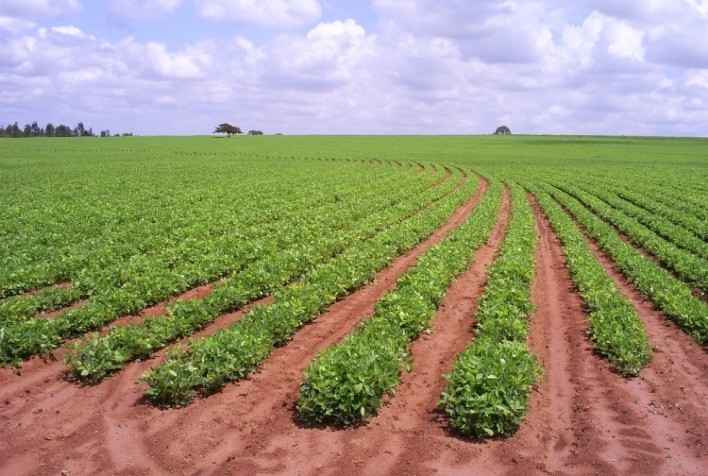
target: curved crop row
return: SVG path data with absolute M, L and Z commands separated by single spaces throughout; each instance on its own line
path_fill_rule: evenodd
M 196 285 L 214 280 L 238 270 L 244 260 L 260 249 L 256 245 L 266 237 L 278 232 L 280 224 L 328 213 L 360 200 L 362 187 L 374 191 L 391 180 L 381 182 L 374 176 L 364 174 L 340 187 L 335 195 L 321 187 L 315 187 L 296 197 L 288 197 L 288 191 L 272 191 L 273 196 L 261 210 L 251 204 L 236 202 L 234 207 L 239 209 L 239 220 L 222 219 L 217 227 L 203 228 L 214 219 L 211 212 L 204 211 L 201 218 L 185 228 L 188 234 L 175 243 L 170 244 L 174 239 L 148 239 L 161 244 L 155 252 L 135 254 L 126 260 L 120 261 L 123 255 L 93 256 L 93 266 L 82 270 L 72 277 L 72 283 L 64 288 L 43 290 L 35 295 L 11 298 L 0 304 L 0 322 L 28 319 L 43 311 L 51 311 L 68 306 L 79 300 L 106 294 L 119 287 L 141 286 L 147 295 L 163 295 L 170 292 L 178 293 Z M 414 176 L 402 187 L 407 189 L 417 183 L 423 190 L 430 181 Z M 150 275 L 150 282 L 139 283 L 143 275 Z M 271 210 L 272 206 L 280 207 L 282 211 Z M 135 235 L 132 240 L 139 240 L 141 235 Z M 185 234 L 183 229 L 176 237 Z
M 0 297 L 7 297 L 63 281 L 81 282 L 81 289 L 91 288 L 92 281 L 97 281 L 99 291 L 106 269 L 143 255 L 156 252 L 161 255 L 171 249 L 180 249 L 185 242 L 210 243 L 231 237 L 248 226 L 275 221 L 290 215 L 290 206 L 301 203 L 319 207 L 323 200 L 334 199 L 329 189 L 343 183 L 334 168 L 323 175 L 322 182 L 331 186 L 325 189 L 311 188 L 293 197 L 291 191 L 309 182 L 311 172 L 307 167 L 288 168 L 290 175 L 278 178 L 277 169 L 271 170 L 267 176 L 257 175 L 259 168 L 241 165 L 238 169 L 241 179 L 237 191 L 231 187 L 220 190 L 218 195 L 194 189 L 193 181 L 170 181 L 168 193 L 147 194 L 130 190 L 130 182 L 123 189 L 97 197 L 94 190 L 75 190 L 66 184 L 54 185 L 64 198 L 57 207 L 51 201 L 56 191 L 34 192 L 30 203 L 34 204 L 32 210 L 23 210 L 23 206 L 0 214 L 1 230 L 9 232 L 0 241 Z M 386 174 L 372 170 L 370 174 L 354 174 L 351 180 L 360 181 L 384 179 Z M 146 181 L 153 186 L 160 183 L 156 177 L 137 175 L 134 186 Z M 93 185 L 110 191 L 115 186 L 98 182 Z M 229 203 L 238 213 L 231 211 L 225 212 L 223 203 Z M 214 178 L 215 183 L 223 182 L 224 178 Z M 148 199 L 150 207 L 143 206 Z M 254 203 L 264 204 L 254 208 Z M 68 203 L 65 197 L 73 197 Z
M 297 406 L 300 416 L 311 423 L 327 423 L 341 425 L 352 425 L 374 414 L 387 393 L 392 394 L 399 383 L 402 370 L 406 367 L 412 340 L 419 336 L 428 326 L 454 278 L 465 270 L 477 250 L 488 238 L 497 220 L 503 188 L 499 182 L 494 182 L 467 221 L 438 244 L 422 255 L 414 267 L 398 280 L 396 287 L 387 293 L 376 305 L 375 315 L 342 342 L 320 352 L 305 371 Z
M 500 247 L 500 255 L 489 269 L 487 283 L 476 313 L 477 335 L 464 352 L 459 354 L 452 370 L 447 377 L 448 383 L 439 403 L 446 413 L 452 428 L 464 435 L 479 438 L 510 435 L 519 427 L 528 410 L 528 393 L 542 373 L 538 360 L 525 342 L 528 337 L 528 318 L 535 308 L 531 300 L 531 288 L 535 273 L 535 252 L 537 237 L 534 215 L 521 187 L 512 183 L 512 204 L 511 215 L 506 235 Z
M 41 312 L 49 312 L 58 310 L 70 306 L 85 297 L 85 293 L 76 284 L 71 283 L 67 286 L 52 286 L 42 290 L 34 294 L 26 296 L 14 296 L 0 302 L 0 326 L 12 321 L 16 321 L 28 319 Z
M 309 272 L 297 285 L 293 285 L 276 294 L 276 303 L 255 308 L 234 325 L 205 338 L 191 341 L 188 350 L 172 351 L 165 363 L 146 372 L 142 379 L 149 387 L 144 393 L 150 401 L 161 406 L 187 405 L 199 391 L 207 393 L 217 391 L 229 382 L 243 378 L 257 368 L 275 348 L 287 341 L 300 327 L 318 317 L 327 306 L 371 280 L 379 270 L 386 266 L 397 256 L 410 249 L 442 225 L 463 202 L 467 200 L 477 185 L 469 179 L 460 189 L 419 214 L 384 232 Z
M 660 216 L 668 220 L 704 241 L 708 241 L 708 220 L 701 219 L 690 213 L 687 213 L 681 209 L 669 206 L 657 200 L 655 196 L 651 195 L 645 190 L 640 191 L 632 188 L 626 185 L 620 186 L 608 181 L 609 182 L 594 182 L 597 183 L 604 183 L 605 187 L 610 187 L 611 191 L 623 199 L 655 215 Z
M 546 189 L 533 185 L 526 186 L 532 192 L 562 243 L 566 258 L 566 263 L 585 303 L 589 309 L 590 334 L 597 351 L 608 359 L 619 373 L 628 376 L 636 375 L 651 359 L 651 350 L 643 323 L 627 298 L 620 292 L 615 284 L 602 267 L 583 236 L 572 220 L 551 197 Z M 566 206 L 565 201 L 560 202 Z
M 665 265 L 674 271 L 678 277 L 687 282 L 695 285 L 705 292 L 708 291 L 708 261 L 676 246 L 621 211 L 613 208 L 592 195 L 566 183 L 554 184 L 555 187 L 573 196 L 604 220 L 610 223 L 627 236 L 630 240 L 650 253 Z
M 112 328 L 106 336 L 97 336 L 77 342 L 71 348 L 66 360 L 76 377 L 94 384 L 121 368 L 130 361 L 147 358 L 151 353 L 180 338 L 199 330 L 225 312 L 240 307 L 273 291 L 304 274 L 311 268 L 370 238 L 380 231 L 401 221 L 439 197 L 440 190 L 430 189 L 422 193 L 417 193 L 404 199 L 397 195 L 387 203 L 376 205 L 373 199 L 363 210 L 375 209 L 379 211 L 343 230 L 321 227 L 297 230 L 302 243 L 286 252 L 270 255 L 246 267 L 236 278 L 215 286 L 212 292 L 202 300 L 179 302 L 167 307 L 167 316 L 150 317 L 138 324 Z
M 657 305 L 661 312 L 673 320 L 696 340 L 703 344 L 708 343 L 708 306 L 694 297 L 689 287 L 672 276 L 665 270 L 650 260 L 646 259 L 640 252 L 620 239 L 614 229 L 588 210 L 576 199 L 557 189 L 547 189 L 560 204 L 564 206 L 586 231 L 613 260 L 618 270 L 632 280 L 639 290 Z
M 708 217 L 708 211 L 698 203 L 700 199 L 693 194 L 687 194 L 677 191 L 674 186 L 666 184 L 657 184 L 650 181 L 621 180 L 613 177 L 607 177 L 606 181 L 614 186 L 621 192 L 626 192 L 641 199 L 643 207 L 646 202 L 648 208 L 656 204 L 661 211 L 672 210 L 671 215 L 680 223 L 705 237 L 708 232 L 708 225 L 706 221 Z
M 578 186 L 586 192 L 595 196 L 604 202 L 628 216 L 635 219 L 640 223 L 664 239 L 689 252 L 694 253 L 704 260 L 708 259 L 708 243 L 691 232 L 663 217 L 648 211 L 620 197 L 601 184 L 593 183 L 592 185 L 578 184 Z
M 155 269 L 148 273 L 137 276 L 130 282 L 107 293 L 90 300 L 82 308 L 70 310 L 53 319 L 35 318 L 17 322 L 11 322 L 4 326 L 4 339 L 0 344 L 0 364 L 18 363 L 20 359 L 56 348 L 63 340 L 96 330 L 121 316 L 135 313 L 149 305 L 166 299 L 198 284 L 211 281 L 221 274 L 215 276 L 201 269 L 177 268 L 166 270 Z M 224 261 L 217 260 L 222 269 L 227 263 L 229 268 L 237 270 L 256 259 L 268 256 L 317 237 L 317 233 L 300 236 L 302 229 L 317 230 L 320 234 L 333 228 L 337 229 L 352 220 L 360 220 L 370 212 L 372 202 L 362 201 L 341 203 L 338 207 L 331 207 L 328 214 L 303 214 L 303 219 L 290 221 L 259 241 L 243 241 L 240 248 L 230 256 L 224 255 Z M 456 185 L 450 183 L 432 192 L 442 194 Z M 379 192 L 378 203 L 385 203 L 386 195 Z M 393 195 L 400 194 L 400 190 L 389 189 Z

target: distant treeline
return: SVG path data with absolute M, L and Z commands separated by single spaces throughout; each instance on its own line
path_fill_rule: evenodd
M 39 137 L 97 137 L 90 126 L 88 130 L 81 121 L 73 128 L 69 126 L 62 124 L 55 126 L 50 122 L 44 127 L 39 126 L 37 122 L 35 121 L 30 124 L 26 124 L 24 128 L 20 128 L 17 122 L 11 125 L 4 126 L 0 125 L 0 138 L 16 138 Z M 99 137 L 110 137 L 111 135 L 109 130 L 102 130 Z M 132 133 L 124 133 L 123 136 L 132 136 Z

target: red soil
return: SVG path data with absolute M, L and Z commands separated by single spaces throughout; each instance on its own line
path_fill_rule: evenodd
M 333 306 L 311 324 L 300 330 L 288 344 L 276 350 L 256 374 L 186 408 L 161 411 L 145 404 L 134 382 L 146 369 L 163 359 L 163 351 L 147 362 L 137 362 L 95 387 L 80 387 L 61 378 L 62 364 L 35 359 L 25 366 L 20 377 L 3 368 L 0 377 L 0 474 L 159 474 L 669 474 L 703 474 L 708 462 L 706 420 L 708 362 L 705 352 L 663 318 L 629 286 L 625 288 L 648 327 L 655 358 L 640 378 L 628 381 L 613 373 L 607 363 L 593 353 L 586 335 L 587 323 L 582 303 L 565 268 L 559 242 L 536 209 L 539 237 L 537 275 L 532 297 L 539 310 L 532 316 L 530 345 L 544 364 L 546 377 L 531 394 L 531 411 L 518 433 L 507 439 L 479 442 L 456 437 L 447 430 L 444 417 L 435 404 L 455 356 L 472 338 L 472 316 L 485 279 L 484 268 L 492 261 L 508 216 L 508 194 L 490 242 L 477 252 L 475 264 L 453 284 L 430 330 L 413 344 L 413 371 L 405 375 L 396 395 L 366 425 L 346 430 L 306 428 L 299 423 L 293 410 L 303 370 L 317 351 L 345 337 L 361 320 L 373 314 L 373 306 L 422 253 L 463 221 L 481 194 L 461 208 L 448 224 L 408 255 L 400 257 L 372 283 Z M 244 309 L 204 330 L 205 335 L 239 318 Z

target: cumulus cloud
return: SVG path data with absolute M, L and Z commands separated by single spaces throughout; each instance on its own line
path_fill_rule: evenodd
M 81 3 L 77 0 L 3 0 L 0 4 L 0 15 L 22 18 L 34 19 L 40 17 L 58 17 L 77 12 L 81 9 Z
M 487 0 L 472 2 L 438 2 L 431 0 L 415 0 L 404 2 L 393 0 L 375 0 L 375 5 L 386 19 L 400 28 L 426 38 L 447 38 L 455 41 L 463 54 L 468 57 L 472 56 L 488 62 L 509 63 L 518 63 L 536 61 L 542 52 L 539 43 L 548 35 L 548 25 L 541 21 L 545 13 L 543 3 L 535 1 L 523 2 Z
M 360 61 L 373 47 L 374 37 L 367 37 L 364 29 L 353 20 L 349 20 L 318 24 L 305 35 L 290 34 L 278 36 L 270 43 L 262 48 L 259 66 L 261 86 L 280 90 L 324 91 L 348 84 L 359 70 Z
M 700 125 L 708 123 L 708 30 L 700 1 L 628 0 L 629 10 L 614 1 L 588 0 L 571 5 L 557 0 L 451 2 L 375 0 L 378 22 L 364 24 L 356 19 L 323 19 L 322 7 L 315 1 L 214 1 L 195 2 L 196 21 L 211 28 L 200 40 L 178 45 L 143 32 L 134 38 L 106 39 L 89 25 L 62 20 L 0 17 L 0 71 L 3 77 L 2 108 L 12 120 L 84 121 L 95 126 L 141 133 L 208 133 L 220 122 L 229 121 L 244 128 L 289 133 L 486 133 L 505 123 L 518 133 L 705 134 Z M 256 24 L 260 36 L 248 37 L 249 28 L 233 32 L 230 25 L 213 25 L 215 19 Z M 150 2 L 156 15 L 166 15 L 186 4 L 177 0 Z M 139 7 L 143 2 L 123 0 L 121 5 Z M 307 24 L 307 32 L 292 31 Z
M 204 0 L 195 3 L 200 13 L 203 17 L 211 20 L 250 23 L 265 27 L 278 28 L 288 28 L 299 27 L 314 23 L 322 17 L 322 8 L 317 0 Z

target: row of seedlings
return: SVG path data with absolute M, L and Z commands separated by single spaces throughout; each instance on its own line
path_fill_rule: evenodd
M 638 206 L 629 201 L 622 198 L 607 187 L 597 182 L 591 182 L 577 185 L 583 190 L 595 196 L 626 215 L 634 219 L 664 239 L 685 250 L 696 255 L 704 260 L 708 259 L 708 242 L 682 227 L 675 224 L 667 218 Z
M 708 291 L 708 261 L 686 250 L 679 248 L 624 213 L 613 208 L 594 196 L 566 183 L 554 185 L 577 199 L 601 218 L 614 226 L 623 233 L 636 244 L 642 247 L 671 269 L 676 272 L 677 276 L 689 283 L 696 285 L 704 292 Z
M 585 303 L 589 311 L 590 335 L 596 350 L 608 359 L 619 373 L 626 376 L 635 376 L 651 359 L 651 350 L 643 323 L 627 298 L 622 294 L 603 268 L 581 232 L 569 216 L 545 189 L 534 184 L 526 186 L 531 190 L 562 244 L 567 265 Z
M 187 405 L 199 392 L 207 394 L 220 390 L 229 382 L 241 379 L 255 370 L 270 354 L 273 350 L 287 342 L 299 328 L 315 319 L 329 306 L 373 279 L 378 271 L 389 265 L 394 258 L 411 249 L 445 223 L 456 209 L 471 196 L 478 184 L 468 179 L 456 192 L 441 200 L 433 206 L 347 251 L 336 258 L 315 268 L 302 277 L 300 281 L 273 295 L 277 299 L 273 304 L 257 307 L 232 326 L 204 338 L 190 341 L 188 349 L 173 350 L 163 364 L 146 372 L 141 381 L 149 386 L 144 393 L 154 404 L 164 406 Z
M 439 403 L 447 415 L 451 427 L 461 435 L 479 438 L 509 435 L 516 431 L 524 419 L 528 409 L 528 393 L 542 373 L 538 360 L 526 343 L 529 334 L 528 319 L 535 308 L 531 300 L 531 289 L 535 273 L 535 251 L 537 239 L 534 214 L 522 188 L 516 184 L 510 184 L 512 195 L 512 209 L 506 235 L 501 245 L 499 256 L 488 270 L 487 283 L 476 313 L 476 337 L 457 358 L 450 374 L 446 376 L 448 382 Z
M 344 222 L 340 220 L 336 227 L 329 226 L 330 220 L 326 220 L 316 226 L 298 230 L 300 245 L 268 256 L 247 266 L 236 278 L 215 286 L 212 292 L 202 300 L 179 301 L 167 307 L 167 316 L 150 317 L 138 324 L 114 327 L 104 336 L 91 336 L 72 345 L 65 361 L 78 379 L 95 384 L 131 361 L 146 358 L 153 352 L 180 338 L 189 335 L 211 323 L 219 316 L 273 292 L 306 273 L 310 269 L 371 238 L 383 229 L 392 226 L 440 198 L 441 190 L 430 189 L 401 198 L 398 193 L 388 202 L 378 206 L 362 197 L 362 205 L 368 204 L 363 210 L 378 209 L 376 213 L 366 215 L 363 219 L 344 229 L 340 229 Z M 347 214 L 340 214 L 343 220 Z
M 377 303 L 374 316 L 366 321 L 343 341 L 319 353 L 305 371 L 296 410 L 304 420 L 314 424 L 352 425 L 376 413 L 386 394 L 394 394 L 403 370 L 409 365 L 411 342 L 427 329 L 452 281 L 465 270 L 474 257 L 476 251 L 488 238 L 497 221 L 503 190 L 501 183 L 494 182 L 465 223 L 420 257 L 414 267 L 398 280 L 396 286 Z
M 136 313 L 147 306 L 167 299 L 196 285 L 212 281 L 220 276 L 201 276 L 199 270 L 180 265 L 171 269 L 152 269 L 119 287 L 86 302 L 83 307 L 66 311 L 60 317 L 49 319 L 40 317 L 3 324 L 4 339 L 0 344 L 0 364 L 17 364 L 24 358 L 56 348 L 63 340 L 96 330 L 122 316 Z M 279 252 L 286 252 L 295 246 L 311 241 L 311 236 L 301 236 L 300 231 L 314 227 L 320 230 L 335 229 L 365 218 L 375 204 L 386 205 L 391 196 L 411 195 L 411 190 L 404 186 L 400 189 L 390 190 L 390 194 L 372 194 L 366 199 L 350 200 L 335 206 L 329 206 L 315 214 L 303 213 L 303 218 L 289 221 L 276 229 L 274 233 L 259 240 L 250 241 L 246 240 L 241 241 L 241 248 L 230 256 L 224 255 L 233 270 L 238 271 L 250 262 L 261 260 Z M 432 191 L 436 198 L 449 192 L 456 184 L 446 184 Z M 237 278 L 237 274 L 225 280 L 226 284 Z
M 393 177 L 383 174 L 387 180 L 371 182 L 377 176 L 363 174 L 335 196 L 324 187 L 310 187 L 307 192 L 290 198 L 289 188 L 271 190 L 272 199 L 264 201 L 263 207 L 249 207 L 244 203 L 234 205 L 239 211 L 238 223 L 222 217 L 220 225 L 205 228 L 203 224 L 215 221 L 200 219 L 184 225 L 174 237 L 167 240 L 166 231 L 162 229 L 159 235 L 146 241 L 157 243 L 129 258 L 121 253 L 107 257 L 93 252 L 91 266 L 76 273 L 68 286 L 54 286 L 28 296 L 14 296 L 0 303 L 0 325 L 6 321 L 28 319 L 41 312 L 50 312 L 67 307 L 81 300 L 107 292 L 143 275 L 148 270 L 179 267 L 178 274 L 193 278 L 180 285 L 170 287 L 183 290 L 184 286 L 190 287 L 210 281 L 235 271 L 240 267 L 239 255 L 248 256 L 254 253 L 245 247 L 275 232 L 283 221 L 303 220 L 310 213 L 326 213 L 358 198 L 362 186 L 373 187 L 388 184 Z M 418 183 L 422 191 L 431 181 L 411 177 L 410 184 Z M 155 282 L 169 284 L 164 278 L 156 277 Z M 139 240 L 141 235 L 136 234 L 132 239 Z M 152 248 L 158 248 L 158 251 L 147 253 Z M 251 203 L 262 203 L 257 200 Z
M 224 196 L 205 197 L 188 188 L 181 188 L 176 184 L 171 184 L 171 194 L 154 196 L 149 210 L 144 210 L 143 201 L 135 199 L 136 195 L 129 195 L 117 203 L 123 195 L 113 199 L 113 203 L 93 201 L 90 206 L 92 213 L 89 217 L 77 212 L 85 209 L 78 200 L 70 203 L 35 204 L 38 216 L 33 223 L 57 223 L 57 227 L 16 226 L 16 232 L 1 240 L 0 269 L 8 272 L 0 272 L 0 297 L 6 297 L 65 281 L 79 282 L 85 297 L 102 289 L 104 270 L 139 256 L 155 252 L 165 257 L 167 252 L 197 237 L 205 243 L 211 243 L 247 226 L 269 223 L 289 213 L 292 205 L 297 205 L 301 202 L 316 205 L 327 197 L 328 188 L 312 187 L 292 198 L 291 189 L 312 181 L 307 169 L 292 167 L 286 180 L 274 180 L 272 174 L 267 174 L 268 180 L 251 173 L 245 173 L 236 197 L 227 195 L 234 210 L 238 210 L 237 222 L 225 216 L 210 202 L 224 200 Z M 342 183 L 341 177 L 334 173 L 321 177 L 322 184 L 334 186 Z M 194 203 L 201 203 L 199 208 L 189 207 Z M 260 203 L 261 207 L 253 207 L 252 203 Z M 369 179 L 377 176 L 371 172 Z M 17 221 L 6 224 L 18 225 Z
M 660 311 L 673 320 L 699 343 L 704 344 L 708 343 L 708 305 L 695 297 L 688 285 L 675 278 L 668 272 L 646 257 L 639 251 L 623 241 L 612 227 L 607 224 L 582 205 L 577 199 L 555 188 L 549 187 L 545 189 L 560 203 L 611 258 L 619 271 L 629 278 L 640 291 L 656 304 Z

